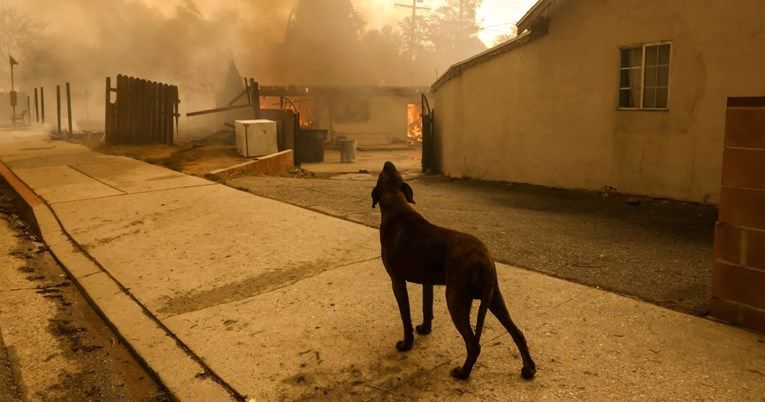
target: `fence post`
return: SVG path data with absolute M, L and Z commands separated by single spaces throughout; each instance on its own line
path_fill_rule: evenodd
M 171 86 L 172 90 L 173 107 L 173 111 L 175 124 L 175 132 L 179 135 L 180 131 L 179 130 L 179 115 L 180 117 L 179 108 L 180 101 L 178 87 L 176 86 Z M 173 136 L 173 128 L 171 123 L 170 135 L 171 135 L 169 143 L 172 145 L 176 139 Z
M 295 112 L 293 116 L 294 121 L 293 144 L 293 165 L 299 168 L 301 167 L 300 136 L 301 127 L 300 122 L 300 112 Z
M 40 117 L 39 112 L 38 93 L 38 88 L 35 87 L 34 92 L 35 113 L 35 122 L 39 123 L 39 119 Z
M 106 77 L 105 102 L 105 130 L 104 128 L 105 136 L 105 141 L 108 143 L 112 142 L 110 137 L 113 135 L 113 125 L 112 121 L 113 117 L 113 113 L 111 113 L 110 108 L 111 77 Z
M 40 87 L 40 94 L 41 114 L 41 123 L 45 124 L 45 111 L 44 92 L 44 87 Z
M 57 116 L 57 134 L 60 138 L 61 136 L 61 102 L 60 89 L 60 85 L 56 85 L 56 94 Z
M 27 95 L 27 99 L 26 106 L 27 113 L 26 120 L 28 121 L 28 125 L 31 125 L 32 121 L 32 118 L 30 104 L 30 97 L 31 96 Z
M 245 90 L 247 94 L 248 103 L 252 103 L 251 95 L 250 90 L 248 78 L 244 77 L 243 80 L 244 80 Z
M 253 109 L 254 119 L 260 119 L 261 114 L 260 109 L 261 109 L 260 98 L 260 92 L 259 83 L 252 78 L 250 78 L 250 82 L 249 87 L 251 94 L 251 101 Z
M 72 134 L 73 134 L 72 129 L 72 115 L 71 104 L 70 87 L 70 83 L 66 81 L 66 89 L 67 107 L 68 129 L 69 130 L 68 134 L 68 138 L 71 138 Z

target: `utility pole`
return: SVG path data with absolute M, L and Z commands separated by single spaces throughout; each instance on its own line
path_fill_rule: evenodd
M 17 97 L 17 93 L 15 92 L 14 81 L 14 66 L 19 64 L 13 57 L 9 55 L 10 68 L 11 72 L 11 87 L 10 100 L 12 108 L 12 118 L 13 128 L 16 129 L 16 115 Z
M 417 10 L 430 10 L 430 7 L 422 7 L 417 5 L 417 3 L 422 3 L 424 0 L 412 0 L 412 5 L 397 3 L 394 5 L 398 7 L 411 8 L 412 12 L 411 16 L 410 37 L 410 50 L 413 61 L 415 57 L 414 51 L 415 47 L 416 20 Z

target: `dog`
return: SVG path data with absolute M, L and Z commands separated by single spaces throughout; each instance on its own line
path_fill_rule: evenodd
M 474 236 L 431 224 L 409 204 L 415 204 L 413 190 L 403 179 L 393 163 L 386 161 L 371 194 L 373 209 L 379 203 L 381 212 L 380 239 L 383 264 L 392 281 L 392 286 L 403 325 L 404 337 L 394 345 L 401 352 L 411 350 L 414 339 L 406 282 L 421 284 L 423 292 L 423 322 L 415 327 L 419 335 L 426 335 L 431 332 L 433 296 L 434 285 L 444 285 L 448 310 L 455 326 L 465 342 L 467 357 L 463 365 L 452 370 L 451 375 L 458 379 L 467 379 L 480 353 L 480 339 L 487 309 L 491 311 L 510 334 L 519 350 L 523 364 L 521 374 L 524 379 L 532 379 L 536 372 L 536 366 L 531 356 L 524 336 L 511 319 L 498 285 L 495 263 L 485 245 Z M 473 299 L 480 299 L 475 334 L 471 328 L 470 315 Z

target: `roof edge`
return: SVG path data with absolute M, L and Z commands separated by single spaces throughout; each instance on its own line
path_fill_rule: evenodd
M 469 58 L 454 64 L 432 84 L 430 93 L 434 93 L 447 82 L 460 75 L 464 71 L 473 66 L 480 64 L 493 58 L 499 55 L 510 51 L 520 47 L 548 33 L 545 26 L 544 29 L 540 29 L 526 30 L 514 38 L 509 40 Z
M 433 83 L 431 87 L 431 93 L 435 93 L 440 87 L 453 78 L 460 75 L 463 71 L 472 66 L 483 62 L 508 51 L 515 49 L 547 34 L 549 23 L 549 8 L 559 0 L 538 0 L 516 24 L 517 30 L 520 34 L 514 38 L 509 40 L 469 58 L 454 64 L 448 68 L 446 72 Z
M 538 0 L 516 24 L 516 26 L 520 32 L 530 28 L 534 21 L 542 12 L 548 8 L 550 4 L 556 0 Z

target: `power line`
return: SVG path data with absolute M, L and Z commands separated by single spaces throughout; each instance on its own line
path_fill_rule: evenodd
M 482 29 L 498 27 L 508 25 L 515 25 L 515 22 L 509 22 L 505 23 L 502 23 L 485 26 L 481 26 L 480 28 Z

